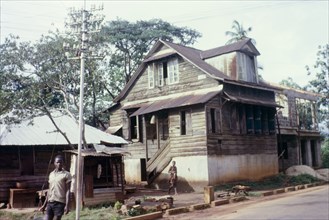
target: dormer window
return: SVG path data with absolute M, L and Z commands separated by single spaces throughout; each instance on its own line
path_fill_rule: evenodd
M 162 63 L 158 63 L 157 66 L 157 85 L 159 86 L 163 86 L 164 84 L 164 64 Z
M 148 77 L 148 86 L 149 88 L 153 88 L 156 86 L 161 87 L 167 84 L 169 85 L 172 84 L 178 83 L 179 79 L 178 63 L 178 59 L 174 59 L 170 59 L 169 61 L 166 60 L 161 62 L 153 63 L 149 64 L 148 69 L 147 67 Z

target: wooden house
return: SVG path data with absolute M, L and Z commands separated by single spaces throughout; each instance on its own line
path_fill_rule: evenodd
M 64 154 L 66 161 L 66 165 L 65 169 L 70 171 L 73 177 L 73 182 L 75 182 L 76 167 L 76 150 L 79 140 L 78 125 L 75 120 L 66 115 L 57 112 L 51 115 L 54 122 L 65 135 L 65 137 L 59 132 L 48 116 L 37 116 L 30 120 L 24 120 L 19 123 L 11 124 L 6 124 L 4 115 L 1 119 L 0 148 L 0 202 L 9 202 L 12 207 L 17 208 L 21 208 L 35 206 L 35 199 L 38 191 L 48 188 L 48 175 L 54 169 L 53 162 L 54 157 L 58 154 Z M 102 196 L 103 200 L 108 201 L 115 195 L 115 192 L 122 192 L 123 180 L 123 162 L 122 158 L 127 152 L 120 147 L 128 142 L 117 136 L 108 134 L 95 128 L 85 125 L 85 137 L 88 148 L 82 150 L 82 154 L 84 165 L 85 186 L 87 194 L 83 197 L 94 197 L 94 189 L 97 193 L 101 188 L 106 188 L 111 189 L 105 198 L 106 193 L 103 189 Z M 16 185 L 17 182 L 22 183 L 19 190 Z M 71 184 L 74 193 L 75 185 Z
M 178 189 L 185 191 L 202 189 L 206 185 L 212 185 L 231 181 L 246 180 L 255 180 L 278 173 L 279 168 L 275 117 L 277 111 L 281 106 L 276 103 L 275 96 L 281 89 L 270 85 L 260 80 L 257 73 L 257 57 L 259 52 L 249 38 L 236 43 L 204 51 L 160 40 L 152 48 L 143 62 L 119 95 L 115 100 L 115 104 L 109 109 L 109 118 L 110 128 L 131 142 L 125 146 L 132 155 L 125 157 L 125 178 L 128 183 L 139 183 L 146 181 L 160 187 L 167 187 L 168 171 L 171 161 L 175 161 L 178 168 Z

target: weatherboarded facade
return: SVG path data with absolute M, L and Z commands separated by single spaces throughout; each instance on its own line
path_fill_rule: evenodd
M 248 39 L 237 43 L 205 51 L 179 45 L 163 41 L 156 43 L 147 56 L 144 61 L 122 92 L 115 100 L 116 104 L 109 110 L 111 127 L 122 128 L 116 131 L 131 142 L 126 146 L 133 156 L 125 156 L 125 178 L 128 183 L 139 183 L 145 180 L 160 187 L 167 187 L 167 174 L 171 161 L 175 160 L 178 168 L 179 187 L 184 191 L 201 189 L 206 185 L 212 185 L 232 181 L 251 179 L 258 179 L 278 173 L 278 163 L 277 140 L 275 124 L 276 109 L 280 107 L 275 101 L 275 92 L 280 89 L 272 87 L 258 79 L 256 57 L 259 53 L 250 40 Z

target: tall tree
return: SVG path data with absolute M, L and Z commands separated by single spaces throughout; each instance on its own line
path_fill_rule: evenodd
M 309 89 L 320 94 L 322 94 L 322 96 L 318 103 L 319 115 L 320 116 L 319 121 L 322 122 L 326 122 L 326 126 L 328 130 L 329 126 L 329 44 L 325 44 L 327 45 L 319 46 L 317 54 L 317 59 L 314 64 L 312 68 L 308 66 L 306 66 L 307 72 L 308 70 L 308 75 L 313 76 L 315 76 L 313 80 L 309 81 L 308 89 Z
M 288 86 L 286 87 L 302 90 L 306 90 L 306 88 L 304 88 L 299 85 L 295 82 L 293 80 L 291 77 L 287 77 L 289 78 L 280 81 L 279 84 L 284 86 Z
M 28 41 L 18 46 L 14 38 L 6 41 L 0 48 L 2 57 L 0 64 L 1 78 L 0 98 L 2 103 L 7 103 L 1 105 L 1 114 L 7 112 L 13 108 L 33 112 L 37 110 L 48 114 L 51 108 L 61 109 L 74 116 L 78 116 L 80 81 L 80 61 L 68 59 L 65 55 L 63 43 L 73 45 L 77 43 L 75 37 L 66 37 L 57 31 L 41 37 L 39 41 L 33 44 Z M 194 43 L 196 38 L 200 36 L 198 32 L 185 28 L 178 28 L 160 20 L 142 21 L 134 23 L 119 20 L 110 23 L 99 34 L 93 33 L 90 49 L 100 52 L 105 59 L 87 59 L 85 65 L 85 87 L 84 110 L 88 125 L 99 127 L 99 114 L 120 91 L 142 60 L 145 54 L 156 40 L 160 38 L 171 41 L 178 40 L 184 44 Z M 80 54 L 77 48 L 75 56 Z M 1 85 L 4 82 L 8 82 L 5 86 Z
M 16 91 L 19 90 L 19 78 L 14 75 L 18 74 L 24 70 L 24 60 L 19 48 L 23 46 L 16 42 L 19 38 L 16 36 L 11 35 L 5 39 L 4 43 L 0 45 L 0 52 L 1 56 L 0 63 L 0 104 L 1 102 L 0 109 L 0 115 L 5 113 L 10 109 L 14 108 L 14 102 L 11 102 L 12 97 L 12 91 Z
M 226 36 L 229 36 L 230 38 L 227 42 L 226 44 L 230 44 L 244 39 L 248 38 L 248 33 L 252 31 L 252 29 L 253 28 L 249 27 L 246 29 L 243 27 L 244 26 L 237 21 L 235 19 L 232 24 L 232 31 L 227 31 L 225 32 Z

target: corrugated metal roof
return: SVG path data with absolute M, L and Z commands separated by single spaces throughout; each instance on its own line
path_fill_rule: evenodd
M 24 120 L 18 124 L 5 125 L 2 119 L 1 121 L 0 134 L 0 146 L 9 145 L 67 145 L 68 143 L 61 133 L 58 132 L 48 116 L 45 115 L 43 116 L 34 117 L 32 121 L 28 120 Z M 66 135 L 72 144 L 79 144 L 79 128 L 78 124 L 75 119 L 71 118 L 70 116 L 64 115 L 61 113 L 57 112 L 52 114 L 54 120 L 57 125 Z M 118 136 L 112 135 L 85 124 L 85 137 L 88 144 L 98 144 L 102 142 L 110 143 L 115 144 L 128 144 L 128 142 L 122 138 Z
M 123 148 L 113 147 L 108 147 L 104 145 L 99 145 L 93 144 L 94 148 L 85 149 L 81 149 L 81 156 L 84 157 L 88 156 L 99 157 L 110 157 L 114 155 L 122 155 L 122 156 L 126 155 L 130 155 L 130 154 L 127 150 Z M 76 150 L 64 150 L 64 152 L 72 153 L 74 154 L 78 154 L 78 151 Z
M 259 51 L 258 51 L 252 43 L 250 38 L 248 38 L 243 40 L 242 40 L 235 43 L 207 50 L 201 52 L 201 58 L 204 59 L 210 58 L 216 56 L 228 53 L 235 51 L 239 51 L 251 53 L 254 55 L 260 55 Z M 247 44 L 250 46 L 252 51 L 251 52 L 247 46 L 246 47 Z
M 224 96 L 223 97 L 229 100 L 234 102 L 238 102 L 248 104 L 257 105 L 273 107 L 281 107 L 281 108 L 283 107 L 279 105 L 274 101 L 268 101 L 256 99 L 252 99 L 245 97 L 244 98 L 241 94 L 240 96 L 228 94 L 227 92 L 224 92 Z
M 207 102 L 209 100 L 219 93 L 221 91 L 213 91 L 215 92 L 211 92 L 204 94 L 194 94 L 173 98 L 162 100 L 151 102 L 143 105 L 136 111 L 130 116 L 133 116 L 140 115 L 149 113 L 165 109 L 167 109 L 186 106 L 203 103 Z

